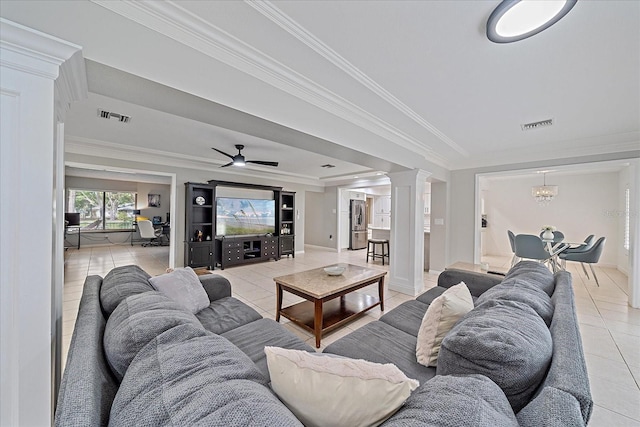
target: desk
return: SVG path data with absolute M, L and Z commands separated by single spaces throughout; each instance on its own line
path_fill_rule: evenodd
M 68 226 L 70 225 L 65 225 L 64 236 L 65 243 L 67 240 L 68 229 L 77 229 L 78 240 L 77 243 L 77 249 L 80 249 L 81 233 L 81 227 L 80 225 L 76 225 Z M 66 246 L 65 244 L 65 249 L 66 249 L 73 246 Z

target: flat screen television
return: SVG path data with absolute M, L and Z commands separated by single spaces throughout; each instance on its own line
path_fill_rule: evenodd
M 216 200 L 216 234 L 226 236 L 248 235 L 259 234 L 275 233 L 275 200 L 218 197 Z

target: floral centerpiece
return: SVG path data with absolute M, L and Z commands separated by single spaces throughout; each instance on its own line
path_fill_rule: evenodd
M 553 232 L 556 231 L 556 227 L 551 225 L 543 225 L 541 230 L 543 231 L 542 238 L 546 240 L 553 240 L 554 236 Z

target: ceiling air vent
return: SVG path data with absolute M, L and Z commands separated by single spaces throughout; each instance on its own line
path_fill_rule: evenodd
M 323 168 L 333 168 L 336 166 L 331 164 L 330 164 L 326 164 L 321 166 Z
M 124 115 L 117 113 L 107 111 L 102 109 L 98 109 L 98 116 L 105 119 L 114 119 L 120 122 L 125 123 L 129 123 L 131 120 L 131 116 Z
M 521 127 L 523 131 L 536 129 L 553 125 L 553 120 L 552 118 L 544 120 L 530 123 L 522 124 L 521 123 Z

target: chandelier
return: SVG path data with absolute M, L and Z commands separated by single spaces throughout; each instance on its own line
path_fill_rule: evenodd
M 543 186 L 532 186 L 532 195 L 535 199 L 540 205 L 547 205 L 554 197 L 558 195 L 558 185 L 546 185 L 546 172 L 543 175 Z

